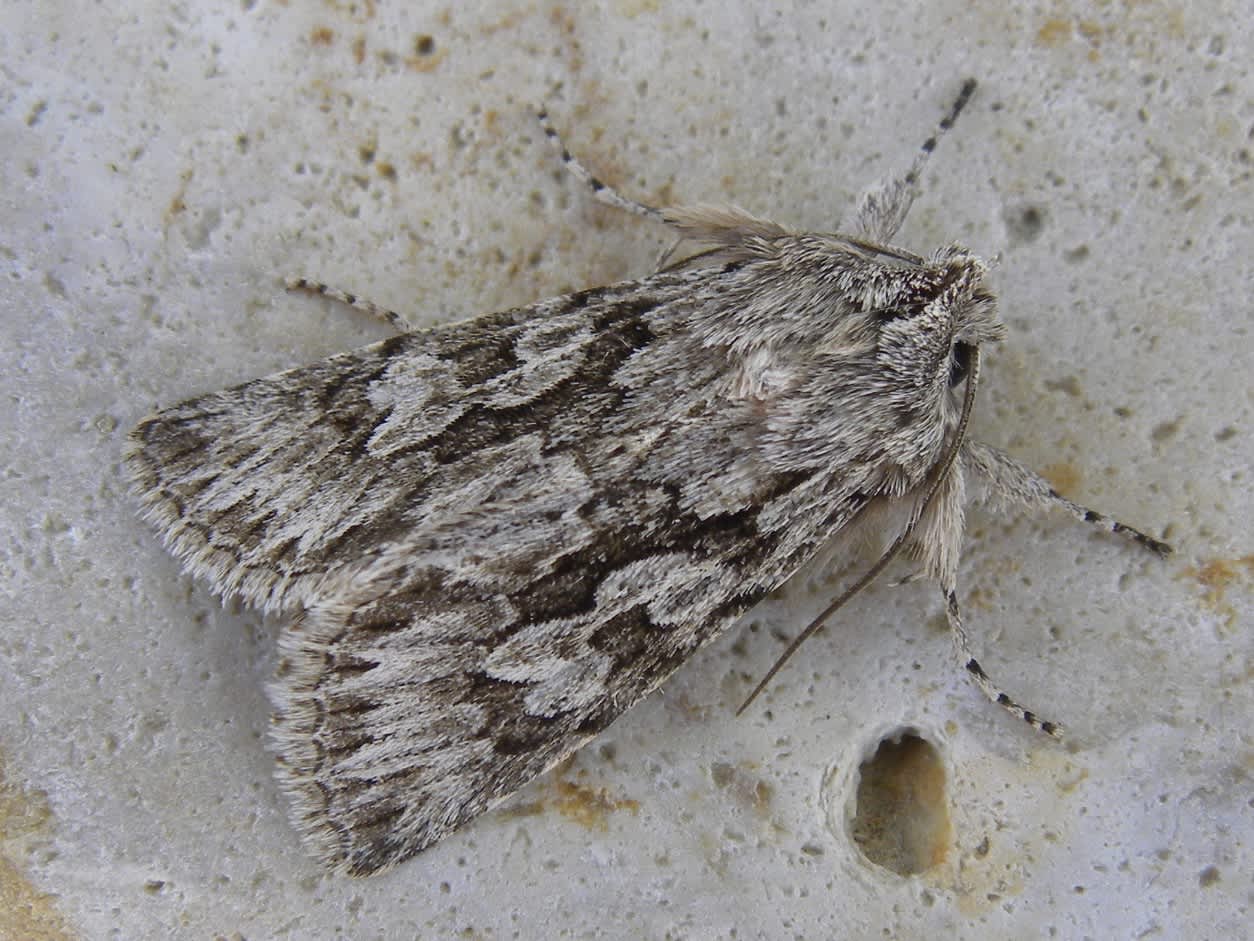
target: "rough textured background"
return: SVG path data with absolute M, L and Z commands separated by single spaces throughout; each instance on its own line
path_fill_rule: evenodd
M 17 938 L 737 937 L 1237 937 L 1248 931 L 1250 840 L 1251 387 L 1253 24 L 1243 3 L 932 3 L 923 8 L 804 2 L 779 12 L 754 3 L 408 3 L 71 4 L 11 0 L 0 9 L 0 374 L 4 375 L 0 651 L 0 935 Z M 367 882 L 323 877 L 302 854 L 278 796 L 263 743 L 275 624 L 221 604 L 184 576 L 134 514 L 119 468 L 125 431 L 152 407 L 346 349 L 386 334 L 370 317 L 281 291 L 283 274 L 311 274 L 433 323 L 648 271 L 666 236 L 594 204 L 558 168 L 527 108 L 545 98 L 573 148 L 608 179 L 649 200 L 730 201 L 801 227 L 834 229 L 862 185 L 905 163 L 966 75 L 983 83 L 970 111 L 940 149 L 902 243 L 923 251 L 954 238 L 1002 261 L 996 277 L 1011 338 L 988 364 L 977 432 L 1045 470 L 1065 492 L 1174 540 L 1182 551 L 1167 564 L 1063 520 L 974 519 L 963 575 L 970 627 L 985 664 L 1005 686 L 1073 730 L 1058 747 L 985 704 L 953 663 L 933 590 L 882 583 L 848 606 L 744 720 L 731 715 L 749 683 L 838 586 L 816 570 L 765 606 L 567 766 L 396 872 Z M 860 821 L 861 830 L 921 826 L 925 871 L 906 878 L 864 860 L 851 836 L 859 760 L 907 727 L 928 741 L 866 782 L 908 777 L 921 806 Z

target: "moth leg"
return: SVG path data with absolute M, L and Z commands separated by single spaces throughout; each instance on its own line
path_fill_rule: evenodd
M 659 272 L 665 269 L 679 247 L 687 240 L 681 236 L 674 240 L 659 256 L 655 264 L 654 271 Z
M 960 663 L 986 697 L 1032 727 L 1055 738 L 1061 738 L 1063 733 L 1062 725 L 1043 719 L 1011 698 L 993 683 L 971 651 L 963 624 L 955 590 L 952 585 L 941 587 L 945 597 L 947 618 L 954 644 L 955 651 Z
M 964 445 L 961 457 L 964 469 L 970 471 L 985 488 L 983 502 L 1019 505 L 1032 509 L 1060 508 L 1076 519 L 1131 540 L 1164 558 L 1173 551 L 1171 546 L 1119 521 L 1063 497 L 1043 478 L 998 449 L 982 443 L 967 441 Z
M 564 145 L 557 130 L 552 126 L 547 110 L 541 106 L 535 113 L 545 137 L 558 148 L 565 169 L 591 190 L 595 199 L 604 204 L 661 223 L 665 221 L 660 210 L 630 199 L 596 177 L 574 157 Z M 673 252 L 673 248 L 662 257 L 667 257 Z
M 356 295 L 333 288 L 324 283 L 304 278 L 288 278 L 284 280 L 287 290 L 308 292 L 340 302 L 383 320 L 399 333 L 410 333 L 416 329 L 398 313 L 382 307 Z
M 863 194 L 856 210 L 852 226 L 854 232 L 873 242 L 888 244 L 903 223 L 919 190 L 919 181 L 928 159 L 942 136 L 952 127 L 974 92 L 977 82 L 973 79 L 967 79 L 936 129 L 923 143 L 909 169 L 903 176 L 880 182 Z

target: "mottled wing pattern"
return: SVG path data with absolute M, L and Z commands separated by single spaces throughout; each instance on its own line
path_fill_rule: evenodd
M 694 308 L 710 314 L 709 271 L 674 271 L 436 330 L 422 331 L 175 406 L 140 424 L 129 460 L 146 509 L 175 553 L 219 590 L 296 617 L 281 635 L 283 662 L 272 691 L 277 710 L 274 738 L 299 829 L 321 860 L 354 873 L 370 873 L 413 854 L 577 749 L 806 561 L 870 499 L 869 492 L 837 486 L 822 461 L 780 471 L 760 457 L 767 398 L 746 393 L 736 354 L 690 328 Z M 734 303 L 738 269 L 728 265 L 716 295 Z

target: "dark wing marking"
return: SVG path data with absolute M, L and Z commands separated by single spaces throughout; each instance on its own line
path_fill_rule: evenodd
M 679 508 L 676 495 L 657 490 L 651 516 L 638 516 L 596 487 L 567 512 L 592 534 L 587 540 L 571 538 L 569 550 L 544 553 L 553 563 L 537 566 L 522 541 L 505 541 L 505 557 L 495 549 L 479 566 L 460 557 L 451 564 L 437 538 L 422 552 L 412 539 L 405 550 L 380 554 L 350 571 L 340 571 L 303 618 L 282 633 L 283 664 L 271 692 L 279 710 L 274 736 L 296 824 L 312 851 L 327 864 L 362 876 L 405 859 L 486 809 L 579 748 L 660 683 L 697 648 L 712 639 L 793 572 L 866 500 L 857 496 L 804 532 L 763 528 L 756 510 L 744 509 L 702 518 Z M 543 523 L 542 499 L 525 491 L 537 468 L 522 468 L 499 501 L 485 505 L 484 530 L 533 524 L 538 544 L 556 536 Z M 563 458 L 534 455 L 560 477 Z M 780 480 L 780 498 L 795 494 L 792 480 Z

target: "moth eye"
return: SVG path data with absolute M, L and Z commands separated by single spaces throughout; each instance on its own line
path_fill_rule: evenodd
M 968 375 L 973 347 L 972 345 L 962 341 L 958 341 L 954 345 L 951 356 L 951 365 L 949 381 L 950 388 L 954 388 L 963 382 Z

